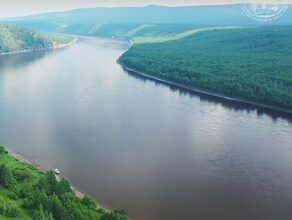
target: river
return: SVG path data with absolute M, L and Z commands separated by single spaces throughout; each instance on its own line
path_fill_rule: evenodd
M 0 56 L 0 143 L 32 162 L 45 169 L 59 168 L 62 176 L 67 177 L 75 188 L 93 197 L 101 205 L 108 208 L 125 207 L 131 218 L 273 218 L 292 218 L 292 121 L 289 117 L 271 112 L 266 112 L 241 104 L 234 104 L 194 94 L 129 73 L 116 63 L 117 58 L 129 47 L 129 43 L 112 39 L 92 38 L 82 38 L 70 47 L 56 50 Z

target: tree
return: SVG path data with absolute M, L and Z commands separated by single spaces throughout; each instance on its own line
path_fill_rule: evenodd
M 59 196 L 67 192 L 71 192 L 71 188 L 70 183 L 68 180 L 63 177 L 57 187 L 57 188 L 56 192 L 58 196 Z
M 5 150 L 4 146 L 0 145 L 0 154 L 4 153 L 5 151 Z
M 49 197 L 51 201 L 52 205 L 52 213 L 54 218 L 56 219 L 60 219 L 62 217 L 63 211 L 64 210 L 63 207 L 62 203 L 56 194 L 53 194 L 53 195 Z
M 53 171 L 51 170 L 52 171 L 47 171 L 46 173 L 46 177 L 48 184 L 48 193 L 50 194 L 54 194 L 52 193 L 56 192 L 57 187 L 58 183 L 56 179 L 56 177 Z
M 33 218 L 36 220 L 53 220 L 53 216 L 51 212 L 48 212 L 46 209 L 45 211 L 42 205 L 40 205 L 38 209 L 35 210 L 33 214 Z
M 17 217 L 19 215 L 19 211 L 15 205 L 11 204 L 11 203 L 6 201 L 0 197 L 0 215 L 3 215 L 9 217 Z
M 119 206 L 113 211 L 116 213 L 122 215 L 127 215 L 127 213 L 125 209 L 124 208 L 120 208 Z
M 38 209 L 35 210 L 33 214 L 33 218 L 36 220 L 45 220 L 45 217 L 43 207 L 41 204 Z
M 82 200 L 82 203 L 89 207 L 89 208 L 94 209 L 97 207 L 97 203 L 90 197 L 86 195 L 85 195 Z
M 6 165 L 7 164 L 1 164 L 0 169 L 0 183 L 6 188 L 8 188 L 12 186 L 13 184 L 13 177 L 11 171 Z
M 46 188 L 48 183 L 46 177 L 42 176 L 39 178 L 39 180 L 36 186 L 40 189 L 45 189 Z

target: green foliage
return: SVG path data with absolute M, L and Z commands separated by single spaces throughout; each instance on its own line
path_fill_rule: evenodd
M 56 219 L 60 219 L 64 214 L 63 213 L 64 209 L 61 201 L 56 194 L 54 194 L 50 197 L 49 197 L 51 205 L 52 205 L 51 208 L 52 213 L 54 218 Z
M 16 193 L 12 192 L 9 192 L 7 195 L 7 197 L 13 200 L 18 200 L 18 195 L 17 197 Z
M 1 164 L 0 167 L 0 183 L 1 185 L 2 183 L 3 187 L 8 188 L 12 186 L 13 184 L 13 177 L 11 171 L 6 165 L 7 164 Z
M 3 216 L 8 217 L 17 217 L 17 219 L 43 219 L 47 220 L 60 219 L 106 219 L 107 215 L 113 219 L 125 219 L 128 217 L 119 211 L 109 212 L 100 208 L 96 210 L 96 202 L 91 198 L 87 196 L 82 199 L 78 198 L 71 189 L 70 183 L 67 179 L 62 178 L 59 183 L 53 171 L 49 171 L 45 173 L 41 172 L 31 165 L 21 162 L 8 154 L 3 154 L 0 158 L 0 166 L 1 174 L 6 173 L 2 179 L 6 181 L 7 177 L 10 174 L 11 179 L 14 184 L 7 188 L 0 187 L 0 220 Z M 22 174 L 23 171 L 30 173 L 30 178 L 22 178 L 27 175 Z M 10 170 L 13 170 L 14 178 L 10 171 Z M 15 176 L 18 180 L 16 181 Z
M 82 200 L 82 203 L 89 207 L 89 208 L 94 209 L 97 207 L 97 203 L 90 197 L 86 195 L 85 195 Z
M 28 179 L 32 176 L 31 175 L 30 171 L 24 168 L 20 169 L 16 169 L 13 171 L 13 175 L 16 180 L 23 180 Z
M 125 66 L 147 74 L 180 84 L 192 88 L 197 88 L 219 94 L 264 104 L 292 110 L 292 26 L 280 26 L 278 27 L 249 27 L 233 29 L 215 30 L 202 31 L 182 39 L 160 43 L 136 44 L 120 57 L 120 62 Z
M 52 213 L 44 210 L 42 205 L 43 204 L 39 205 L 39 208 L 35 210 L 33 214 L 33 218 L 36 220 L 53 220 L 53 216 Z
M 54 193 L 55 192 L 56 192 L 57 187 L 58 183 L 56 179 L 56 177 L 53 171 L 51 170 L 52 171 L 47 171 L 46 174 L 46 178 L 48 185 L 48 192 L 50 195 Z
M 63 44 L 67 44 L 75 39 L 71 36 L 69 36 L 60 34 L 56 34 L 40 33 L 32 29 L 15 25 L 7 24 L 0 24 L 0 54 L 14 52 L 30 50 L 36 50 L 50 48 Z
M 5 201 L 0 195 L 0 215 L 6 216 L 9 217 L 17 217 L 19 215 L 19 211 L 17 207 L 9 202 Z
M 5 151 L 5 150 L 4 146 L 0 145 L 0 154 L 4 153 Z
M 71 192 L 71 188 L 70 183 L 68 180 L 63 177 L 60 182 L 57 186 L 56 192 L 59 196 L 65 194 L 63 193 Z

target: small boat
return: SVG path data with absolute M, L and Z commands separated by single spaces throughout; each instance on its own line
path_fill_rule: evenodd
M 61 173 L 60 172 L 58 168 L 57 168 L 53 170 L 55 171 L 54 172 L 57 174 Z

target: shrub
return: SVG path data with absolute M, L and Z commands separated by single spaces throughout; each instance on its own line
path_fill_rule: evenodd
M 32 206 L 32 202 L 27 199 L 29 198 L 25 198 L 23 201 L 22 206 L 24 208 L 30 208 Z
M 13 200 L 18 200 L 18 199 L 17 195 L 13 192 L 9 192 L 7 196 L 9 198 Z
M 30 171 L 25 169 L 26 168 L 21 168 L 23 169 L 15 169 L 13 173 L 14 178 L 17 180 L 21 180 L 30 179 L 31 175 L 31 172 Z
M 9 202 L 6 201 L 0 197 L 0 214 L 8 217 L 17 217 L 19 214 L 19 210 L 14 205 Z
M 10 205 L 7 211 L 6 216 L 11 217 L 17 217 L 19 214 L 19 210 L 14 206 Z

